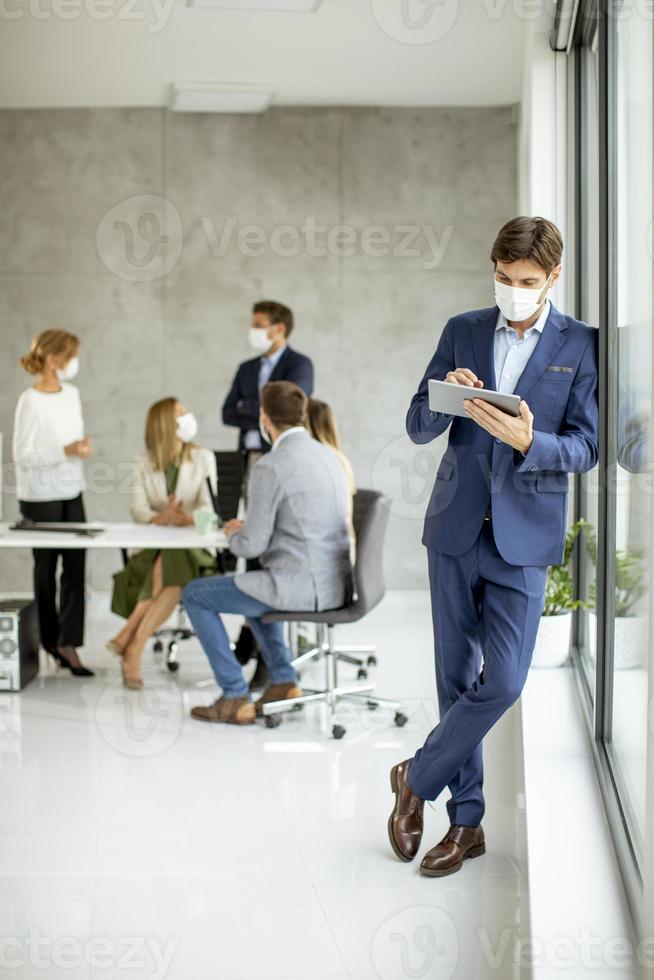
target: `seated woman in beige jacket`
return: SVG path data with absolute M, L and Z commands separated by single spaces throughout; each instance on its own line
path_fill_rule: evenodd
M 147 415 L 145 438 L 147 452 L 137 458 L 133 483 L 131 513 L 135 522 L 180 526 L 193 525 L 193 510 L 213 507 L 207 484 L 208 479 L 215 497 L 217 490 L 215 455 L 211 451 L 197 446 L 192 442 L 197 430 L 195 418 L 176 398 L 170 397 L 153 404 Z M 107 645 L 107 649 L 122 658 L 123 681 L 127 688 L 141 689 L 140 661 L 146 641 L 170 615 L 179 601 L 182 586 L 201 575 L 217 573 L 215 556 L 205 549 L 163 549 L 145 548 L 133 554 L 124 568 L 114 576 L 111 610 L 127 619 L 125 626 Z

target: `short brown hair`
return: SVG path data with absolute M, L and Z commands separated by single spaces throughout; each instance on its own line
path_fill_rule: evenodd
M 253 304 L 252 313 L 261 313 L 268 316 L 271 324 L 272 325 L 280 323 L 284 325 L 285 329 L 285 336 L 287 337 L 291 334 L 294 324 L 294 319 L 293 314 L 290 308 L 278 302 L 269 300 L 262 300 Z
M 77 354 L 80 344 L 79 338 L 75 335 L 62 329 L 53 328 L 42 331 L 33 338 L 29 351 L 19 359 L 22 367 L 30 374 L 39 374 L 43 371 L 47 355 L 60 356 L 67 361 Z
M 560 263 L 563 249 L 563 241 L 558 228 L 550 221 L 541 217 L 518 216 L 512 219 L 501 228 L 492 246 L 490 258 L 495 265 L 497 261 L 510 262 L 527 259 L 533 261 L 548 273 Z
M 305 393 L 297 384 L 287 381 L 268 382 L 262 389 L 261 402 L 263 410 L 270 419 L 277 430 L 295 426 L 305 425 L 306 419 L 308 399 Z

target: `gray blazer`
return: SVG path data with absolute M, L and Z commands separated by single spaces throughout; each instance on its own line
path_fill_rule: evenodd
M 350 492 L 342 465 L 334 451 L 315 440 L 304 430 L 289 433 L 253 466 L 248 485 L 248 508 L 245 528 L 230 537 L 229 547 L 236 556 L 259 559 L 262 569 L 236 574 L 235 583 L 240 590 L 278 610 L 312 611 L 338 608 L 348 600 L 351 583 L 351 571 L 347 517 L 347 500 Z

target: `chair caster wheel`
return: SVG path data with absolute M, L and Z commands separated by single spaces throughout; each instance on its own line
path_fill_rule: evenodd
M 367 704 L 368 709 L 372 711 L 377 709 L 379 706 L 377 702 L 372 701 L 368 701 Z
M 161 654 L 163 651 L 163 645 L 162 641 L 158 640 L 154 642 L 153 647 L 153 652 L 157 654 Z
M 275 728 L 281 725 L 282 719 L 280 715 L 265 715 L 264 717 L 265 723 L 266 728 Z
M 333 738 L 341 740 L 346 733 L 346 729 L 341 725 L 335 724 L 332 729 L 332 734 Z
M 362 667 L 358 669 L 357 676 L 358 680 L 363 680 L 367 679 L 368 675 L 368 673 L 366 669 Z
M 176 658 L 177 656 L 178 646 L 176 642 L 173 640 L 168 644 L 166 665 L 169 671 L 175 673 L 179 668 L 179 663 Z
M 408 719 L 406 715 L 401 712 L 397 712 L 395 715 L 394 720 L 397 727 L 403 727 L 407 723 Z
M 377 660 L 376 656 L 372 655 L 367 658 L 367 665 L 371 667 L 377 665 Z

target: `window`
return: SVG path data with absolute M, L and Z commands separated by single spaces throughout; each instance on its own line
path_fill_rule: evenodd
M 584 543 L 578 554 L 577 585 L 584 606 L 576 613 L 574 661 L 587 704 L 599 780 L 631 908 L 638 908 L 644 847 L 649 631 L 650 526 L 654 501 L 650 439 L 653 386 L 652 381 L 652 143 L 653 25 L 645 7 L 622 0 L 581 0 L 572 53 L 575 83 L 577 292 L 578 316 L 599 328 L 600 406 L 600 455 L 598 468 L 576 480 L 577 515 L 588 522 Z
M 609 128 L 614 161 L 610 192 L 613 198 L 611 233 L 615 327 L 614 353 L 616 442 L 614 470 L 614 505 L 613 618 L 612 711 L 606 739 L 636 849 L 641 856 L 645 811 L 645 751 L 647 726 L 648 592 L 651 491 L 650 486 L 650 421 L 652 397 L 651 361 L 652 357 L 652 25 L 638 14 L 638 5 L 624 5 L 610 21 L 610 50 L 609 71 L 610 99 Z

